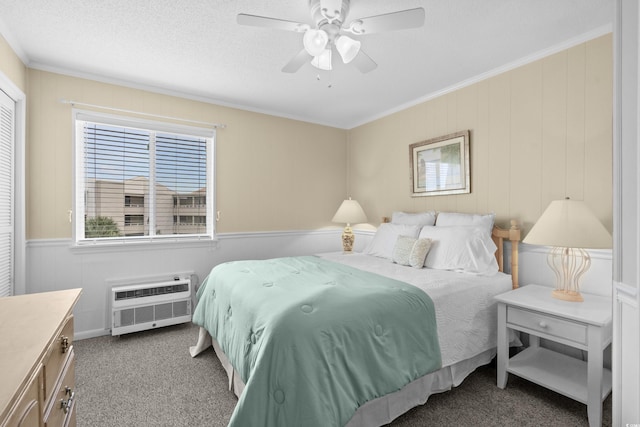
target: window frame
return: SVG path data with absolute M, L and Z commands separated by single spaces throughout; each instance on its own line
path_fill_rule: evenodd
M 75 247 L 123 245 L 159 243 L 216 241 L 215 224 L 215 153 L 216 129 L 184 125 L 166 122 L 130 117 L 73 108 L 72 113 L 73 143 L 74 147 L 73 165 L 74 169 L 73 184 L 73 205 L 71 218 L 72 226 L 72 240 Z M 205 209 L 206 215 L 206 233 L 190 234 L 175 234 L 94 238 L 84 238 L 85 218 L 85 180 L 84 171 L 85 147 L 83 135 L 83 127 L 86 122 L 140 129 L 147 131 L 193 136 L 206 139 L 206 183 L 207 187 L 206 194 L 207 204 Z M 155 182 L 155 175 L 149 181 L 149 209 L 155 214 Z M 154 147 L 151 147 L 149 166 L 150 177 L 155 174 L 155 164 Z

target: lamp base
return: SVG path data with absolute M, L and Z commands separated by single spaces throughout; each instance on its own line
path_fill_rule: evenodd
M 355 237 L 350 226 L 346 226 L 344 229 L 342 236 L 343 249 L 344 253 L 352 253 Z
M 548 254 L 547 262 L 556 275 L 556 288 L 552 293 L 553 297 L 561 300 L 573 302 L 583 302 L 584 300 L 579 291 L 580 279 L 590 267 L 591 261 L 589 254 L 584 249 L 578 248 L 574 248 L 554 247 Z
M 574 302 L 583 302 L 584 300 L 582 296 L 579 292 L 575 291 L 566 291 L 558 289 L 552 291 L 552 297 L 562 300 Z

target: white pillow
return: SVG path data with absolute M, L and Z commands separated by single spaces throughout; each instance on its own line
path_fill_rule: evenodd
M 416 268 L 423 268 L 426 256 L 431 246 L 431 239 L 418 239 L 401 235 L 398 238 L 393 251 L 392 260 L 395 263 L 402 265 L 407 265 Z
M 494 213 L 488 214 L 469 214 L 463 213 L 439 212 L 435 224 L 437 226 L 480 226 L 487 230 L 490 237 L 493 229 L 495 215 Z
M 406 225 L 387 223 L 383 223 L 379 227 L 374 237 L 364 250 L 363 253 L 388 259 L 392 259 L 393 251 L 399 235 L 417 238 L 420 231 L 421 227 L 416 225 Z
M 431 248 L 428 253 L 425 262 L 425 266 L 432 269 L 451 270 L 482 275 L 494 275 L 498 270 L 498 265 L 495 256 L 496 246 L 491 237 L 486 234 L 484 226 L 424 226 L 419 234 L 419 238 L 432 238 Z
M 435 225 L 436 219 L 436 214 L 433 210 L 429 212 L 416 213 L 394 212 L 392 214 L 391 223 L 397 224 L 412 225 L 419 225 L 421 226 L 428 225 L 430 226 Z

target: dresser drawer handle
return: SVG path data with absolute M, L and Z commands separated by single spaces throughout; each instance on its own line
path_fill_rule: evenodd
M 62 335 L 60 338 L 61 345 L 61 349 L 62 353 L 66 353 L 69 347 L 69 338 L 66 336 Z
M 538 324 L 540 328 L 545 329 L 549 326 L 548 325 L 546 322 L 542 321 L 541 320 Z
M 65 414 L 68 413 L 68 412 L 72 405 L 75 396 L 75 392 L 68 387 L 65 387 L 65 395 L 69 395 L 69 397 L 66 401 L 63 399 L 61 399 L 60 404 L 61 404 L 61 408 Z

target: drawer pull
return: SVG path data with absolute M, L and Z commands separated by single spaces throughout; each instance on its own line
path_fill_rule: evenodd
M 69 395 L 69 397 L 66 401 L 62 398 L 60 402 L 61 406 L 60 406 L 64 413 L 67 414 L 72 405 L 74 397 L 75 397 L 75 392 L 68 387 L 65 387 L 65 395 Z
M 62 353 L 66 353 L 68 351 L 69 345 L 69 338 L 63 335 L 60 338 L 61 345 L 61 349 Z
M 540 328 L 545 329 L 548 327 L 547 323 L 543 321 L 540 321 L 538 324 Z

